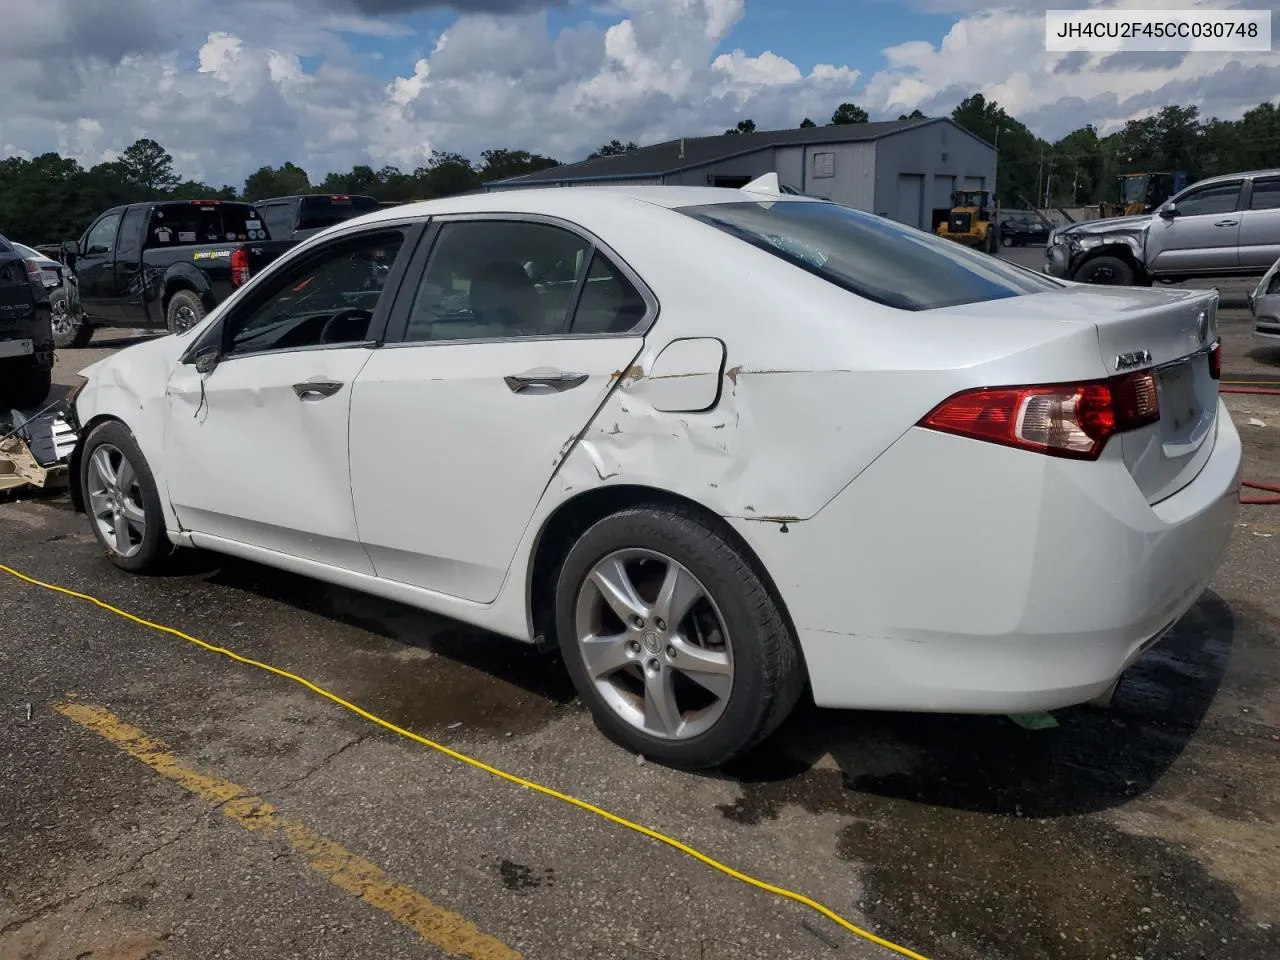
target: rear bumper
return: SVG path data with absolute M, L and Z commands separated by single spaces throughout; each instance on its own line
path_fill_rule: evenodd
M 1124 670 L 1190 608 L 1208 585 L 1229 542 L 1238 508 L 1242 444 L 1221 402 L 1215 449 L 1195 481 L 1152 507 L 1129 478 L 1116 443 L 1095 464 L 1060 460 L 914 428 L 816 516 L 781 533 L 776 523 L 734 522 L 771 571 L 796 626 L 817 703 L 828 707 L 983 713 L 1045 711 L 1091 700 L 1106 692 Z

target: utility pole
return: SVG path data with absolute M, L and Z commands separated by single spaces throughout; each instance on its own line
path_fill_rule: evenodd
M 1038 166 L 1036 199 L 1038 203 L 1041 195 L 1044 159 L 1044 152 L 1042 147 Z

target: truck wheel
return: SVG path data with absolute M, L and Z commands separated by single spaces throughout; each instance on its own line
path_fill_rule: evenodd
M 50 295 L 51 319 L 51 326 L 55 347 L 62 349 L 80 349 L 87 346 L 93 335 L 93 326 L 87 322 L 83 312 L 76 315 L 70 311 L 66 290 L 61 289 Z
M 1110 285 L 1133 285 L 1135 280 L 1133 267 L 1121 258 L 1110 256 L 1100 256 L 1088 260 L 1076 270 L 1071 279 L 1077 282 Z
M 189 290 L 179 290 L 172 295 L 166 313 L 167 330 L 172 334 L 181 334 L 198 324 L 206 313 L 203 303 L 197 294 Z
M 782 612 L 746 558 L 703 516 L 684 507 L 645 503 L 610 515 L 595 523 L 569 548 L 556 586 L 556 632 L 565 664 L 579 693 L 601 731 L 630 750 L 660 763 L 695 769 L 722 765 L 766 738 L 789 713 L 803 690 L 805 675 L 796 642 Z
M 21 357 L 0 361 L 0 409 L 16 408 L 20 410 L 30 410 L 40 407 L 48 397 L 52 383 L 52 370 L 36 364 L 32 357 Z

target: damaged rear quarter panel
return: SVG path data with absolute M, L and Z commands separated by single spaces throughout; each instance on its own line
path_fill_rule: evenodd
M 1022 315 L 1037 297 L 921 312 L 901 311 L 859 297 L 711 227 L 657 206 L 633 214 L 632 228 L 622 234 L 584 204 L 582 224 L 606 238 L 656 293 L 662 309 L 632 367 L 617 372 L 618 384 L 589 423 L 565 443 L 560 464 L 533 519 L 533 531 L 564 502 L 591 489 L 613 484 L 647 486 L 688 498 L 724 517 L 781 522 L 811 518 L 941 400 L 963 388 L 1044 375 L 1047 383 L 1077 362 L 1090 377 L 1098 373 L 1097 343 L 1090 324 L 1058 322 L 1027 323 Z M 706 412 L 662 412 L 658 407 L 671 405 L 659 357 L 672 342 L 687 338 L 715 338 L 725 343 L 719 400 Z M 1052 313 L 1051 292 L 1040 310 Z
M 957 345 L 952 318 L 903 312 L 866 301 L 707 226 L 655 206 L 651 230 L 636 229 L 620 237 L 605 224 L 584 223 L 604 235 L 656 292 L 662 311 L 631 368 L 617 372 L 618 383 L 589 424 L 566 442 L 562 459 L 535 518 L 535 526 L 565 500 L 605 484 L 643 485 L 681 495 L 727 518 L 793 520 L 809 518 L 951 390 L 952 371 L 1019 348 L 1019 335 L 1004 322 Z M 718 403 L 706 412 L 666 412 L 669 386 L 649 376 L 667 345 L 684 338 L 719 338 L 726 346 Z M 661 246 L 645 238 L 663 236 Z

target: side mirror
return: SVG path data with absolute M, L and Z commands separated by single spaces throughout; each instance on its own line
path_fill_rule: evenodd
M 194 366 L 197 372 L 203 375 L 211 373 L 217 366 L 219 362 L 219 354 L 216 347 L 211 347 L 206 349 L 197 355 L 194 360 Z
M 77 241 L 71 240 L 63 242 L 60 247 L 61 259 L 68 267 L 74 267 L 76 260 L 79 255 L 79 246 Z
M 1159 215 L 1162 219 L 1171 220 L 1177 216 L 1177 208 L 1172 202 L 1160 209 Z

